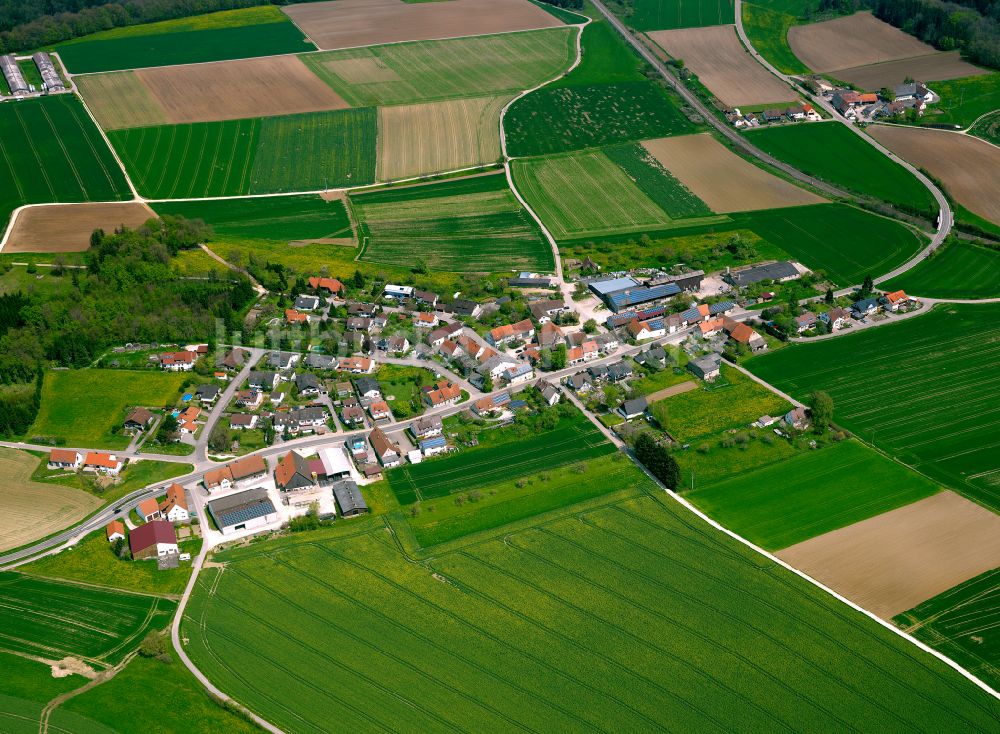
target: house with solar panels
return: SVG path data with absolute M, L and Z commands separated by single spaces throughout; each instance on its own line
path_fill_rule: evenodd
M 209 501 L 208 506 L 209 511 L 216 524 L 224 535 L 240 531 L 261 528 L 277 521 L 279 516 L 265 489 L 261 487 L 235 493 Z
M 632 277 L 619 277 L 605 280 L 591 281 L 588 285 L 589 289 L 603 301 L 607 307 L 615 313 L 636 308 L 672 297 L 680 293 L 682 289 L 676 282 L 668 282 L 657 285 L 644 285 Z

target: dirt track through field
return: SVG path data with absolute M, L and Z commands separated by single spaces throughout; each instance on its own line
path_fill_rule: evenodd
M 683 184 L 714 211 L 720 213 L 768 209 L 823 203 L 824 199 L 779 178 L 741 158 L 706 133 L 702 134 L 664 138 L 643 142 L 643 146 Z
M 283 9 L 296 25 L 322 50 L 327 50 L 417 40 L 428 40 L 562 26 L 562 22 L 543 9 L 525 0 L 449 0 L 445 2 L 406 3 L 399 0 L 333 0 L 326 2 L 296 4 Z
M 652 403 L 679 394 L 698 389 L 698 384 L 693 381 L 687 381 L 663 389 L 646 396 L 647 402 Z
M 1000 157 L 1000 148 L 972 136 L 961 135 L 945 131 L 898 126 L 874 125 L 869 128 L 869 133 L 878 141 L 911 163 L 926 170 L 943 183 L 946 191 L 962 205 L 974 213 L 1000 225 Z
M 958 51 L 906 59 L 839 70 L 834 74 L 837 78 L 854 84 L 860 88 L 875 91 L 885 87 L 891 88 L 904 82 L 907 77 L 924 81 L 932 80 L 942 81 L 986 73 L 985 71 L 962 60 Z
M 97 498 L 79 489 L 56 484 L 32 482 L 30 477 L 38 464 L 38 458 L 25 452 L 9 449 L 0 449 L 0 544 L 0 551 L 18 547 L 47 536 L 80 520 L 102 504 Z
M 869 12 L 860 12 L 852 15 L 817 23 L 792 26 L 788 33 L 788 42 L 793 52 L 807 66 L 815 72 L 827 72 L 900 59 L 936 54 L 937 50 L 916 38 L 876 18 Z
M 144 204 L 129 202 L 113 203 L 92 203 L 29 207 L 20 211 L 4 248 L 3 253 L 49 253 L 83 251 L 89 249 L 91 232 L 99 228 L 109 232 L 124 225 L 134 229 L 156 215 Z
M 928 498 L 797 544 L 777 553 L 780 558 L 865 608 L 888 620 L 926 600 L 1000 564 L 1000 516 L 950 491 L 945 491 Z
M 379 109 L 378 129 L 377 178 L 382 181 L 445 171 L 493 162 L 500 156 L 499 127 L 499 112 L 510 97 L 481 97 L 424 104 L 383 107 Z
M 684 59 L 685 64 L 714 95 L 726 105 L 735 106 L 758 103 L 793 102 L 799 97 L 790 87 L 771 74 L 746 51 L 738 39 L 733 25 L 649 32 L 648 36 L 674 58 Z

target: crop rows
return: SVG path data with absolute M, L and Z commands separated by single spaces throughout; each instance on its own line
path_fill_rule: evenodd
M 996 509 L 996 489 L 1000 484 L 1000 330 L 995 326 L 1000 309 L 997 305 L 954 305 L 936 307 L 933 312 L 895 325 L 820 343 L 800 345 L 749 361 L 748 367 L 761 377 L 793 395 L 804 398 L 813 390 L 825 390 L 833 397 L 837 421 L 939 481 L 968 488 Z
M 727 539 L 690 520 L 659 497 L 645 497 L 536 526 L 435 558 L 427 565 L 407 562 L 381 531 L 233 557 L 215 587 L 201 579 L 182 628 L 195 662 L 222 688 L 288 732 L 318 732 L 333 717 L 354 731 L 472 728 L 479 730 L 737 729 L 772 730 L 840 729 L 921 730 L 949 726 L 989 729 L 997 705 L 949 669 L 783 572 L 761 573 L 760 561 Z
M 390 486 L 402 504 L 411 504 L 419 499 L 428 499 L 469 490 L 492 482 L 499 476 L 511 477 L 522 476 L 615 452 L 614 448 L 590 422 L 577 420 L 546 433 L 543 441 L 536 436 L 502 444 L 463 452 L 454 456 L 402 468 L 389 473 Z
M 643 31 L 707 26 L 726 25 L 734 23 L 734 0 L 637 0 L 634 4 L 634 10 L 628 17 L 628 23 L 632 28 Z
M 623 145 L 605 149 L 605 154 L 627 174 L 645 194 L 661 208 L 671 219 L 679 219 L 709 216 L 713 213 L 710 208 L 678 180 L 640 144 Z
M 146 630 L 167 620 L 174 609 L 174 602 L 154 597 L 135 595 L 51 581 L 10 573 L 0 575 L 0 648 L 55 659 L 68 655 L 112 662 L 121 658 Z
M 941 298 L 979 299 L 1000 297 L 1000 251 L 968 243 L 955 243 L 947 246 L 902 275 L 880 285 L 887 290 L 904 289 L 908 294 L 920 297 Z

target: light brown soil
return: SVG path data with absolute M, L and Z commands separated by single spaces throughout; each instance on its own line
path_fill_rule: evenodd
M 83 98 L 102 128 L 106 130 L 167 124 L 170 120 L 162 106 L 133 71 L 111 73 L 93 74 L 75 77 L 74 80 Z
M 891 88 L 904 82 L 907 77 L 923 81 L 933 80 L 940 81 L 965 77 L 985 73 L 984 71 L 962 60 L 959 52 L 955 51 L 851 68 L 836 71 L 833 76 L 844 81 L 850 82 L 863 89 L 877 91 L 885 86 Z
M 1000 226 L 1000 148 L 974 137 L 945 131 L 898 126 L 876 125 L 868 129 L 875 139 L 916 166 L 924 168 L 943 183 L 949 194 L 962 205 L 974 213 Z
M 914 37 L 876 18 L 869 12 L 860 12 L 852 15 L 818 23 L 792 26 L 788 34 L 788 42 L 793 52 L 807 67 L 818 72 L 827 72 L 906 58 L 936 54 L 937 50 Z
M 646 396 L 647 403 L 652 403 L 679 394 L 691 391 L 697 389 L 698 385 L 693 381 L 689 381 L 671 386 Z
M 664 138 L 643 142 L 643 146 L 687 188 L 717 213 L 724 213 L 796 206 L 821 203 L 825 200 L 763 170 L 735 154 L 707 133 L 703 134 Z
M 435 173 L 494 162 L 500 156 L 499 125 L 499 113 L 509 97 L 481 97 L 423 104 L 379 107 L 377 167 L 377 179 L 383 181 Z
M 282 8 L 290 18 L 320 49 L 327 50 L 407 41 L 449 38 L 562 26 L 562 22 L 543 9 L 525 0 L 450 0 L 444 2 L 405 3 L 400 0 L 332 0 L 327 2 L 303 3 Z
M 0 551 L 15 548 L 45 537 L 63 529 L 82 519 L 103 503 L 95 497 L 82 490 L 57 484 L 40 483 L 31 481 L 31 476 L 38 465 L 38 458 L 25 452 L 12 449 L 0 448 Z
M 777 553 L 780 558 L 868 610 L 887 620 L 977 575 L 1000 566 L 1000 516 L 950 491 L 946 491 L 931 497 L 797 544 Z
M 62 678 L 76 674 L 91 679 L 96 678 L 97 672 L 86 663 L 78 658 L 72 657 L 66 657 L 61 660 L 54 663 L 50 666 L 53 678 Z
M 182 66 L 156 67 L 135 72 L 137 76 L 164 109 L 169 122 L 176 123 L 226 120 L 349 108 L 347 103 L 294 56 L 271 57 Z
M 649 32 L 648 36 L 671 56 L 684 60 L 685 64 L 718 99 L 728 106 L 796 101 L 799 97 L 790 87 L 769 72 L 746 51 L 738 39 L 733 25 Z
M 28 253 L 78 252 L 89 249 L 91 232 L 99 227 L 108 233 L 123 225 L 134 229 L 156 215 L 146 205 L 132 202 L 88 203 L 29 207 L 20 211 L 15 221 L 9 238 L 3 249 L 4 253 Z

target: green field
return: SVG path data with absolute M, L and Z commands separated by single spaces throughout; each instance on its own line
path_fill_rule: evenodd
M 327 238 L 352 238 L 353 234 L 346 208 L 341 200 L 326 201 L 317 195 L 305 195 L 185 202 L 163 202 L 155 204 L 155 209 L 159 215 L 183 216 L 188 219 L 201 219 L 212 226 L 215 233 L 226 236 L 279 241 L 288 241 Z
M 359 234 L 364 248 L 360 259 L 372 262 L 414 267 L 421 264 L 433 270 L 460 272 L 491 272 L 524 269 L 547 271 L 554 267 L 552 252 L 537 226 L 509 189 L 503 175 L 487 175 L 435 184 L 387 190 L 352 197 L 351 202 L 359 227 Z
M 718 483 L 700 486 L 685 495 L 692 503 L 725 526 L 765 549 L 777 550 L 927 497 L 937 492 L 938 486 L 924 477 L 903 467 L 857 441 L 850 440 L 831 446 L 801 454 L 782 462 Z
M 783 3 L 775 3 L 764 0 L 743 3 L 742 18 L 745 32 L 754 48 L 780 71 L 786 74 L 802 74 L 810 71 L 793 53 L 787 41 L 788 28 L 800 23 L 797 10 L 801 4 L 798 0 L 785 4 L 790 7 L 780 7 Z
M 964 127 L 971 125 L 976 119 L 985 114 L 1000 109 L 1000 72 L 945 81 L 929 82 L 929 86 L 941 97 L 941 101 L 930 106 L 922 119 L 923 123 L 944 124 L 952 124 Z
M 994 508 L 1000 508 L 1000 404 L 996 387 L 1000 380 L 1000 330 L 995 321 L 1000 315 L 999 304 L 973 305 L 938 305 L 932 312 L 902 322 L 822 342 L 794 345 L 771 354 L 751 358 L 745 366 L 767 381 L 801 400 L 814 390 L 826 390 L 834 399 L 836 421 L 940 483 L 964 490 Z
M 463 451 L 455 455 L 403 467 L 388 472 L 389 485 L 399 502 L 404 505 L 476 489 L 493 481 L 499 476 L 511 477 L 527 475 L 612 454 L 617 450 L 591 422 L 578 413 L 572 418 L 564 418 L 558 427 L 544 434 L 544 441 L 536 435 L 502 444 Z
M 57 660 L 67 656 L 78 657 L 99 666 L 114 665 L 135 648 L 148 630 L 162 627 L 169 621 L 176 605 L 173 601 L 158 597 L 134 594 L 31 577 L 16 573 L 2 572 L 0 579 L 0 649 Z
M 928 189 L 903 167 L 889 159 L 842 124 L 832 121 L 820 124 L 771 126 L 754 131 L 746 136 L 748 141 L 766 152 L 808 174 L 835 185 L 894 204 L 936 215 L 937 205 Z
M 972 134 L 991 142 L 996 145 L 1000 145 L 1000 110 L 989 114 L 983 117 L 975 123 L 969 131 Z M 998 82 L 1000 82 L 1000 76 L 998 76 Z
M 981 575 L 945 592 L 894 618 L 895 623 L 916 637 L 954 660 L 996 689 L 1000 686 L 1000 627 L 997 622 L 1000 605 L 1000 568 Z
M 504 120 L 509 155 L 516 156 L 542 155 L 589 148 L 612 144 L 697 132 L 697 127 L 682 114 L 677 100 L 654 82 L 637 81 L 581 86 L 559 86 L 541 89 L 523 97 L 512 104 Z
M 734 0 L 634 0 L 632 13 L 624 17 L 630 27 L 640 31 L 661 30 L 734 24 Z
M 41 406 L 34 422 L 27 432 L 26 437 L 54 437 L 64 440 L 67 446 L 93 448 L 124 449 L 131 439 L 119 431 L 127 409 L 136 406 L 158 407 L 172 404 L 177 400 L 180 387 L 187 378 L 183 373 L 147 372 L 119 370 L 84 369 L 80 370 L 59 370 L 47 372 L 43 383 Z
M 333 717 L 342 730 L 603 731 L 894 731 L 993 730 L 1000 705 L 939 661 L 709 527 L 658 493 L 516 527 L 421 563 L 403 555 L 384 525 L 363 521 L 338 535 L 258 544 L 218 555 L 227 568 L 203 570 L 181 626 L 191 657 L 214 683 L 288 733 L 324 730 Z
M 252 8 L 209 14 L 205 16 L 120 28 L 60 44 L 55 48 L 69 71 L 74 74 L 225 60 L 310 51 L 315 49 L 298 28 L 276 7 Z
M 0 105 L 0 230 L 4 229 L 12 209 L 27 203 L 102 201 L 124 200 L 131 197 L 125 178 L 108 147 L 76 97 L 71 95 L 57 95 Z
M 1000 251 L 964 242 L 955 242 L 947 245 L 931 257 L 920 262 L 916 267 L 889 281 L 880 284 L 880 288 L 891 291 L 902 289 L 913 295 L 937 298 L 977 299 L 1000 297 Z
M 302 61 L 354 107 L 412 103 L 463 97 L 521 92 L 554 77 L 569 66 L 575 56 L 576 28 L 558 28 L 536 31 L 433 41 L 423 41 L 332 51 L 301 56 Z
M 671 173 L 639 143 L 607 148 L 604 153 L 629 176 L 650 199 L 654 201 L 671 219 L 697 218 L 714 214 L 709 207 L 675 178 Z
M 518 190 L 544 223 L 556 240 L 580 239 L 603 235 L 656 230 L 682 225 L 674 220 L 643 191 L 636 182 L 603 151 L 584 152 L 513 161 L 512 172 Z M 694 210 L 696 199 L 671 177 L 656 178 L 657 172 L 649 169 L 640 181 L 659 201 L 675 192 L 675 211 Z M 730 218 L 719 215 L 712 221 L 725 222 Z
M 595 12 L 597 18 L 584 28 L 581 44 L 582 53 L 580 63 L 564 76 L 546 85 L 546 89 L 568 86 L 581 86 L 622 82 L 646 81 L 643 71 L 645 63 L 601 15 Z
M 86 679 L 78 675 L 71 675 L 61 678 L 54 678 L 48 665 L 28 658 L 0 651 L 0 668 L 4 673 L 3 691 L 0 695 L 0 730 L 10 734 L 35 734 L 39 729 L 39 722 L 42 709 L 47 702 L 85 684 Z M 78 727 L 55 730 L 60 734 L 64 731 L 90 731 L 74 722 Z
M 112 131 L 108 134 L 141 192 L 152 198 L 191 198 L 316 190 L 374 182 L 377 129 L 376 110 L 367 108 L 227 121 L 158 126 Z
M 786 401 L 760 385 L 734 368 L 723 364 L 720 378 L 716 383 L 697 390 L 676 394 L 659 402 L 666 407 L 667 416 L 665 428 L 673 438 L 681 442 L 687 442 L 730 428 L 744 428 L 763 415 L 783 415 L 792 408 Z

